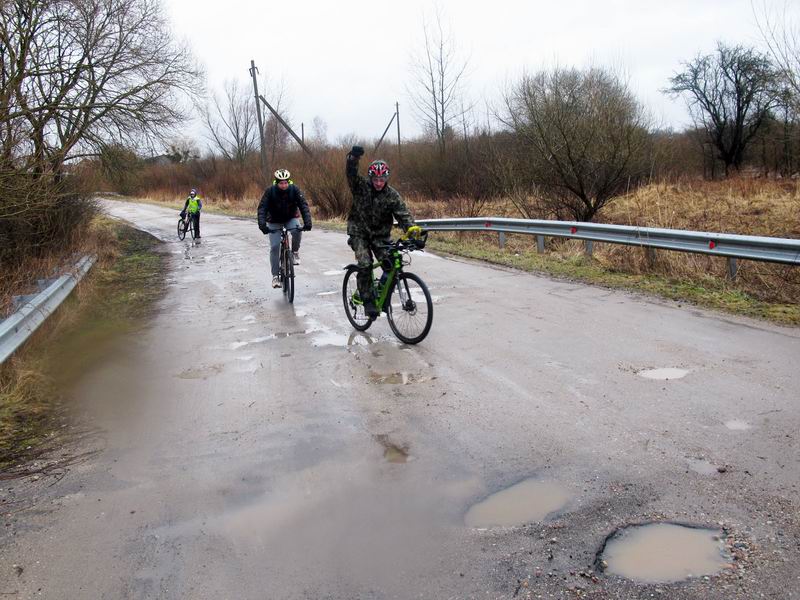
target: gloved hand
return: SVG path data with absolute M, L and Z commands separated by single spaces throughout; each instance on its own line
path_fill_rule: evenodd
M 358 158 L 364 155 L 364 148 L 360 146 L 354 145 L 356 146 L 353 146 L 349 154 L 354 158 Z
M 312 223 L 310 222 L 306 223 L 304 223 L 304 227 L 303 225 L 302 231 L 310 231 L 312 228 Z
M 262 233 L 262 234 L 267 235 L 269 232 L 268 228 L 265 226 L 263 226 L 259 225 L 259 228 Z
M 186 216 L 186 215 L 185 211 L 182 211 L 180 212 L 180 216 L 183 220 Z

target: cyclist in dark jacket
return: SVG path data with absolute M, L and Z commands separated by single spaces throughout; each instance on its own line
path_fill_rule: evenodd
M 414 220 L 398 192 L 387 184 L 389 173 L 388 165 L 382 160 L 374 160 L 367 169 L 368 179 L 358 174 L 359 159 L 365 153 L 361 146 L 353 146 L 346 159 L 346 173 L 348 182 L 353 195 L 353 201 L 347 224 L 348 243 L 353 250 L 360 269 L 357 278 L 359 294 L 363 302 L 366 314 L 372 319 L 380 315 L 375 304 L 371 275 L 372 255 L 382 262 L 389 256 L 385 245 L 391 242 L 390 236 L 394 218 L 405 232 L 414 224 Z
M 312 221 L 308 205 L 302 191 L 290 180 L 290 172 L 285 169 L 278 169 L 274 174 L 275 178 L 273 185 L 265 190 L 258 207 L 258 225 L 262 233 L 270 235 L 270 257 L 273 288 L 279 288 L 281 284 L 278 276 L 279 272 L 279 259 L 281 232 L 283 225 L 291 232 L 293 261 L 295 265 L 299 264 L 299 250 L 301 242 L 300 222 L 298 218 L 302 215 L 303 223 L 302 231 L 309 231 L 312 227 Z

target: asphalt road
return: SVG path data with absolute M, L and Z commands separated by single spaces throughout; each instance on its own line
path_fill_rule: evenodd
M 353 259 L 342 233 L 315 230 L 304 235 L 294 306 L 269 286 L 266 240 L 251 221 L 204 214 L 201 245 L 176 240 L 174 211 L 154 206 L 106 202 L 107 211 L 162 239 L 171 257 L 166 294 L 146 330 L 129 339 L 80 380 L 72 394 L 76 407 L 103 432 L 90 441 L 100 451 L 72 467 L 64 478 L 1 482 L 0 499 L 34 498 L 22 509 L 5 512 L 0 553 L 0 592 L 4 598 L 564 598 L 795 598 L 800 596 L 800 448 L 800 331 L 615 291 L 415 252 L 410 268 L 428 283 L 436 303 L 432 332 L 418 347 L 399 344 L 382 318 L 364 335 L 351 330 L 341 307 L 341 268 Z M 594 570 L 596 554 L 615 527 L 654 519 L 723 528 L 737 560 L 720 575 L 671 584 L 643 584 Z M 510 527 L 475 527 L 465 524 L 468 508 L 493 493 L 528 478 L 557 485 L 569 496 L 563 507 L 536 521 Z M 640 372 L 658 368 L 683 369 L 683 378 L 647 379 Z

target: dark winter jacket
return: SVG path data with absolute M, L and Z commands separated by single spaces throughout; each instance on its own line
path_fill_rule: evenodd
M 413 218 L 398 192 L 387 184 L 380 192 L 374 189 L 368 179 L 358 174 L 359 158 L 348 155 L 346 166 L 346 173 L 348 182 L 353 195 L 353 200 L 347 223 L 347 235 L 366 239 L 389 238 L 395 218 L 404 231 L 414 224 Z
M 265 232 L 267 223 L 284 223 L 301 215 L 305 226 L 309 226 L 312 221 L 308 205 L 302 191 L 295 184 L 290 184 L 286 191 L 282 191 L 277 185 L 273 185 L 264 192 L 258 207 L 258 225 L 261 230 Z

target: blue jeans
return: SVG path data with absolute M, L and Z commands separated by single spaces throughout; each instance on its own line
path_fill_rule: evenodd
M 301 225 L 299 219 L 293 218 L 288 221 L 284 224 L 280 223 L 266 223 L 269 231 L 271 272 L 273 277 L 279 275 L 279 258 L 281 234 L 281 230 L 284 225 L 287 229 L 291 230 L 292 241 L 291 246 L 293 252 L 298 252 L 300 247 L 301 239 Z

